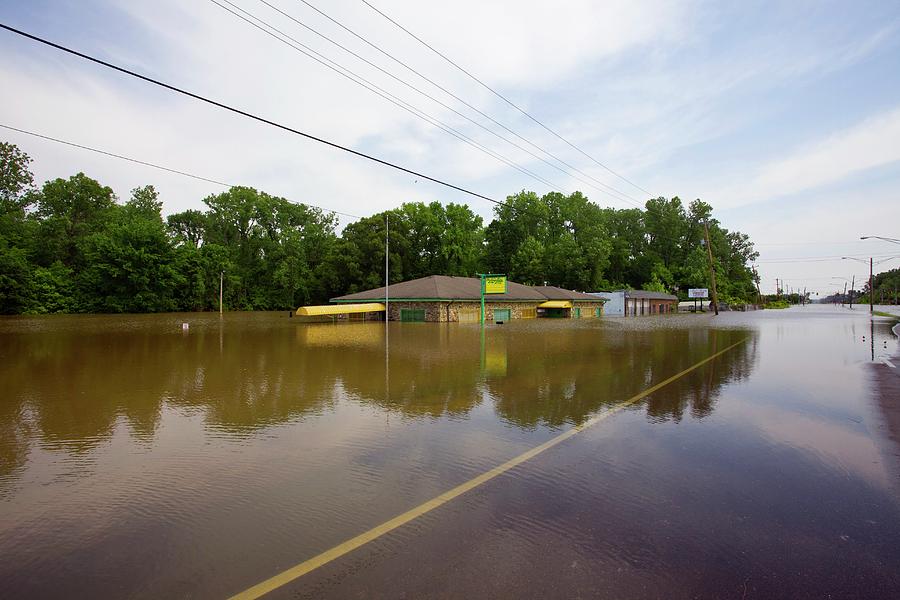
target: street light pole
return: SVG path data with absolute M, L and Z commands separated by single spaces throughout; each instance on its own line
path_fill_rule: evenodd
M 879 236 L 861 236 L 860 238 L 861 240 L 872 239 L 877 239 L 893 243 L 900 244 L 900 239 L 891 238 Z
M 873 259 L 874 258 L 870 257 L 870 264 L 869 293 L 870 315 L 874 313 L 874 307 L 873 303 L 874 299 L 873 270 Z
M 389 313 L 389 231 L 389 218 L 387 210 L 385 213 L 385 319 L 386 327 L 389 320 L 390 311 Z
M 873 300 L 873 296 L 874 292 L 873 285 L 873 259 L 871 256 L 869 262 L 870 270 L 869 287 L 870 313 L 874 313 Z M 864 260 L 852 257 L 842 257 L 842 260 L 854 260 L 861 263 L 866 264 Z M 868 237 L 876 237 L 874 236 L 865 236 Z

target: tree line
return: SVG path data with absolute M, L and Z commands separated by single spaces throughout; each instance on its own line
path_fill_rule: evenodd
M 686 294 L 688 287 L 707 287 L 710 279 L 702 223 L 708 222 L 720 298 L 727 302 L 750 302 L 756 297 L 755 275 L 749 265 L 757 256 L 747 235 L 726 230 L 712 215 L 712 207 L 698 199 L 685 206 L 678 197 L 650 199 L 643 210 L 602 208 L 581 194 L 519 192 L 494 209 L 494 219 L 485 227 L 481 217 L 464 204 L 411 203 L 352 222 L 341 229 L 333 213 L 241 186 L 204 198 L 205 210 L 189 210 L 162 217 L 162 202 L 152 184 L 135 189 L 121 202 L 110 188 L 81 173 L 35 186 L 30 157 L 13 144 L 0 142 L 0 311 L 4 314 L 79 312 L 144 312 L 217 310 L 220 276 L 224 279 L 224 305 L 231 310 L 274 310 L 327 301 L 331 297 L 384 285 L 385 227 L 388 223 L 391 283 L 434 274 L 472 276 L 479 272 L 507 273 L 512 280 L 528 284 L 549 284 L 584 291 L 637 288 Z

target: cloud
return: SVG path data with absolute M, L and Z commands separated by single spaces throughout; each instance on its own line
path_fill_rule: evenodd
M 838 182 L 858 172 L 895 162 L 900 159 L 900 106 L 890 111 L 868 118 L 854 126 L 798 148 L 790 155 L 764 165 L 751 182 L 747 198 L 771 199 L 792 194 Z

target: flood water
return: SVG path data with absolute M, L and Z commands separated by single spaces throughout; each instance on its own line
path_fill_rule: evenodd
M 882 436 L 879 406 L 872 400 L 870 367 L 898 353 L 891 322 L 839 307 L 810 306 L 779 311 L 579 320 L 530 320 L 490 326 L 417 323 L 302 323 L 283 313 L 12 318 L 0 321 L 0 598 L 98 598 L 228 597 L 411 509 L 576 426 L 735 343 L 734 348 L 543 453 L 423 516 L 272 592 L 271 597 L 516 597 L 743 598 L 900 597 L 900 473 Z

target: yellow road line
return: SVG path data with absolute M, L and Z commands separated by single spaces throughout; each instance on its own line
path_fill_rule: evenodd
M 741 340 L 717 352 L 682 371 L 597 415 L 583 423 L 451 489 L 428 501 L 330 549 L 282 572 L 240 593 L 233 596 L 231 600 L 246 600 L 258 598 L 380 537 L 405 524 L 433 510 L 549 449 L 615 413 L 635 403 L 729 351 L 745 341 Z

